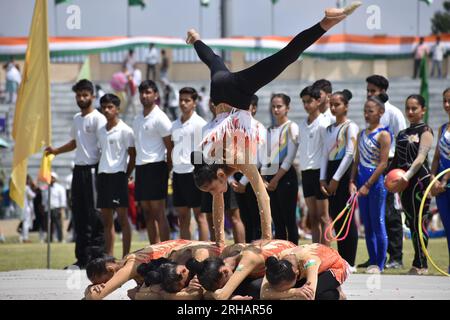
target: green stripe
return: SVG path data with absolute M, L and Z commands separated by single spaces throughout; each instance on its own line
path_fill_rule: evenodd
M 330 60 L 375 60 L 377 59 L 392 60 L 404 59 L 412 57 L 412 53 L 402 54 L 366 54 L 351 52 L 338 52 L 316 53 L 307 52 L 302 55 L 302 57 L 320 58 Z M 147 47 L 149 42 L 137 42 L 132 44 L 120 45 L 103 48 L 72 50 L 50 51 L 50 57 L 58 57 L 81 54 L 86 55 L 107 52 L 113 52 L 131 49 L 138 47 Z M 211 45 L 211 48 L 219 50 L 246 52 L 275 53 L 279 51 L 279 49 L 271 48 L 237 47 L 238 46 L 218 45 Z M 192 46 L 183 44 L 157 44 L 154 46 L 161 48 L 184 49 L 192 48 Z M 7 55 L 0 55 L 0 61 L 7 61 L 11 55 Z M 26 54 L 19 54 L 17 55 L 12 55 L 17 59 L 22 60 Z

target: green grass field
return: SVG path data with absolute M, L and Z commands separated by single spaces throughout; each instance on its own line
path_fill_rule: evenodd
M 29 243 L 23 244 L 18 242 L 17 238 L 13 237 L 8 238 L 6 243 L 0 244 L 0 271 L 5 271 L 29 269 L 42 269 L 46 268 L 47 262 L 47 245 L 44 243 L 38 243 L 37 235 L 32 234 L 31 239 L 34 243 Z M 74 243 L 51 243 L 51 269 L 61 269 L 75 261 L 74 250 Z M 446 272 L 449 260 L 447 249 L 446 238 L 430 239 L 428 250 L 435 263 Z M 400 270 L 386 270 L 384 274 L 406 274 L 411 266 L 414 253 L 411 241 L 410 239 L 405 239 L 403 251 L 404 256 L 403 261 L 405 268 Z M 359 239 L 357 258 L 356 263 L 358 264 L 366 261 L 368 257 L 364 239 Z M 140 241 L 133 241 L 131 250 L 135 250 L 145 246 L 149 243 Z M 115 252 L 117 256 L 121 254 L 121 244 L 116 236 Z M 439 275 L 440 274 L 429 262 L 429 275 Z M 139 236 L 135 233 L 133 238 L 137 239 Z M 302 240 L 301 243 L 308 243 L 308 240 Z

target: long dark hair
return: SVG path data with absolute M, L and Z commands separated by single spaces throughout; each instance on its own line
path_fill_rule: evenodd
M 98 278 L 108 273 L 107 266 L 108 263 L 115 263 L 116 261 L 115 257 L 105 255 L 104 256 L 95 258 L 93 259 L 87 264 L 86 269 L 86 273 L 88 278 L 91 282 L 95 284 L 94 279 Z

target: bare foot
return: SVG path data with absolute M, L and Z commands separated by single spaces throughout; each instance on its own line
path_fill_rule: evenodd
M 198 33 L 195 29 L 189 29 L 187 33 L 186 43 L 188 44 L 192 44 L 196 41 L 200 39 L 200 35 Z
M 321 21 L 321 25 L 324 30 L 329 30 L 329 29 L 343 20 L 348 16 L 353 13 L 356 9 L 362 5 L 362 1 L 354 1 L 349 5 L 344 8 L 329 8 L 325 10 L 325 18 Z
M 341 286 L 340 285 L 337 289 L 339 293 L 339 300 L 347 300 L 347 298 L 344 292 L 343 291 Z

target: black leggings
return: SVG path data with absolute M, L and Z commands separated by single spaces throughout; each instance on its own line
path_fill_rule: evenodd
M 337 289 L 341 284 L 336 280 L 331 271 L 326 271 L 319 274 L 318 277 L 316 292 L 315 296 L 315 300 L 339 300 L 340 293 Z M 306 278 L 302 279 L 296 283 L 295 287 L 298 288 L 302 287 L 306 282 Z
M 333 221 L 345 207 L 350 196 L 349 191 L 349 183 L 351 170 L 351 166 L 341 178 L 335 195 L 329 197 L 329 213 Z M 339 254 L 352 266 L 354 267 L 358 242 L 358 233 L 354 217 L 350 224 L 349 233 L 345 239 L 337 242 Z M 328 162 L 327 179 L 328 184 L 337 170 L 342 160 Z M 344 216 L 335 223 L 335 228 L 336 233 L 340 231 L 342 227 L 342 223 L 344 222 Z M 340 236 L 344 235 L 346 231 L 345 228 Z
M 299 240 L 298 227 L 296 221 L 296 213 L 298 189 L 298 182 L 297 173 L 293 166 L 291 166 L 287 173 L 281 178 L 276 189 L 273 191 L 269 191 L 270 203 L 272 217 L 275 229 L 275 239 L 281 239 L 288 240 L 297 245 Z M 266 176 L 266 180 L 270 182 L 274 176 Z
M 290 41 L 288 45 L 276 53 L 264 59 L 252 66 L 239 72 L 230 72 L 223 62 L 222 58 L 218 56 L 205 44 L 201 41 L 195 41 L 194 46 L 200 59 L 207 65 L 211 72 L 211 97 L 213 102 L 217 105 L 218 103 L 231 101 L 231 106 L 241 109 L 247 110 L 249 108 L 251 96 L 261 88 L 273 80 L 291 64 L 295 62 L 303 52 L 320 38 L 326 32 L 318 23 L 310 28 L 301 32 Z
M 428 236 L 424 223 L 429 216 L 429 210 L 430 200 L 426 199 L 423 214 L 422 221 L 419 222 L 419 210 L 423 195 L 430 182 L 428 170 L 421 169 L 409 182 L 408 186 L 401 194 L 401 199 L 402 205 L 406 218 L 406 225 L 410 230 L 415 254 L 414 255 L 413 266 L 419 268 L 428 268 L 427 259 L 421 245 L 419 235 L 419 228 L 422 228 L 425 245 L 427 248 L 428 242 Z

